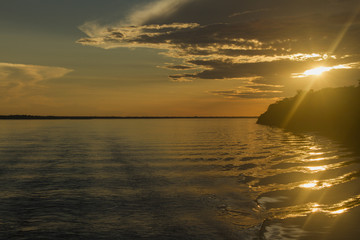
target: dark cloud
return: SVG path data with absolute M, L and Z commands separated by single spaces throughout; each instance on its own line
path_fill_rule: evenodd
M 165 65 L 167 66 L 163 66 L 166 68 L 176 70 L 185 70 L 191 69 L 195 68 L 190 66 L 184 65 Z
M 249 88 L 262 91 L 277 91 L 277 92 L 281 91 L 283 87 L 282 86 L 274 85 L 248 85 L 244 87 Z
M 282 95 L 281 93 L 283 92 L 279 91 L 262 91 L 242 90 L 226 90 L 224 91 L 212 91 L 210 92 L 211 94 L 229 98 L 245 98 L 249 99 L 262 98 L 262 99 L 267 98 L 278 98 Z
M 176 75 L 175 78 L 189 78 L 212 79 L 225 79 L 238 78 L 261 77 L 270 79 L 275 77 L 279 78 L 283 78 L 290 77 L 292 73 L 300 73 L 305 71 L 305 70 L 313 68 L 316 61 L 311 60 L 303 61 L 279 60 L 275 61 L 247 63 L 235 63 L 229 60 L 192 60 L 188 63 L 207 69 L 197 73 L 191 74 Z M 329 66 L 342 63 L 347 61 L 344 59 L 337 60 L 337 59 L 322 60 L 322 64 L 329 65 Z
M 170 65 L 164 67 L 175 70 L 185 70 L 194 69 L 193 73 L 176 74 L 169 77 L 174 81 L 179 81 L 199 79 L 224 79 L 257 78 L 256 82 L 268 84 L 260 89 L 253 86 L 248 88 L 256 91 L 218 91 L 217 95 L 248 98 L 252 96 L 256 97 L 274 96 L 280 92 L 272 90 L 270 85 L 286 84 L 286 80 L 291 79 L 295 73 L 300 74 L 319 65 L 332 67 L 341 64 L 349 66 L 354 63 L 360 62 L 360 46 L 357 42 L 360 38 L 360 29 L 359 2 L 354 0 L 343 1 L 333 0 L 275 0 L 271 1 L 265 0 L 240 1 L 236 0 L 205 0 L 189 1 L 184 0 L 171 14 L 150 14 L 143 20 L 141 25 L 123 25 L 108 27 L 91 26 L 83 27 L 83 31 L 89 36 L 79 40 L 81 44 L 106 48 L 123 47 L 147 47 L 167 50 L 166 56 L 183 59 L 183 65 Z M 136 12 L 133 16 L 139 16 Z M 151 13 L 151 9 L 146 13 Z
M 124 34 L 120 32 L 115 31 L 111 31 L 110 29 L 110 35 L 108 36 L 118 39 L 122 39 L 124 36 Z

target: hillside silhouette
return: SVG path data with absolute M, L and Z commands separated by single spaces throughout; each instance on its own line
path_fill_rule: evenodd
M 258 118 L 257 123 L 265 125 L 275 126 L 298 131 L 316 131 L 353 145 L 360 146 L 360 86 L 347 86 L 349 87 L 331 88 L 327 88 L 317 91 L 307 91 L 309 92 L 299 91 L 297 95 L 291 98 L 287 98 L 270 105 L 265 113 Z

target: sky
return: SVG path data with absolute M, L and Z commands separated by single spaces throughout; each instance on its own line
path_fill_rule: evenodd
M 185 0 L 1 0 L 0 17 L 0 114 L 129 116 L 258 116 L 267 109 L 268 105 L 285 97 L 291 97 L 301 90 L 357 85 L 360 78 L 360 0 L 354 0 Z

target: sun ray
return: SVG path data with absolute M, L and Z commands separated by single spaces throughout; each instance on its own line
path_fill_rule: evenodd
M 351 26 L 355 20 L 360 10 L 360 4 L 359 4 L 353 14 L 352 14 L 347 22 L 339 34 L 329 50 L 328 53 L 330 55 L 335 52 L 335 51 L 341 42 Z

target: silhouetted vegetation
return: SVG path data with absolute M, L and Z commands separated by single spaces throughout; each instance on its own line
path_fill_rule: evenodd
M 349 87 L 331 88 L 323 89 L 315 92 L 311 90 L 308 92 L 298 91 L 297 95 L 291 98 L 287 98 L 270 105 L 267 111 L 259 117 L 257 123 L 267 125 L 282 127 L 291 130 L 317 131 L 327 135 L 335 137 L 340 140 L 348 142 L 360 146 L 360 87 L 350 86 Z

